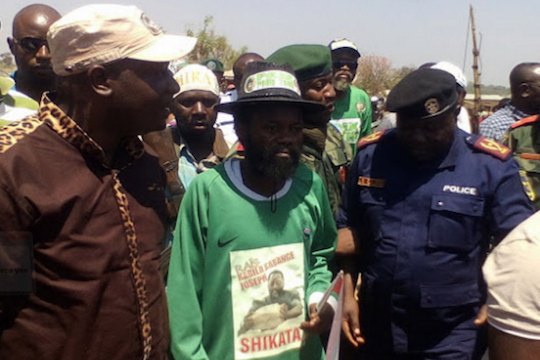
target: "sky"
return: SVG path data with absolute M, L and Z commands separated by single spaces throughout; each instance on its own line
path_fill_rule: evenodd
M 226 36 L 235 48 L 245 47 L 266 57 L 279 48 L 287 45 L 300 43 L 327 44 L 334 38 L 345 37 L 356 43 L 363 55 L 377 55 L 387 57 L 394 67 L 409 66 L 416 67 L 426 62 L 447 61 L 454 63 L 464 70 L 468 80 L 472 82 L 472 42 L 469 27 L 469 0 L 335 0 L 329 1 L 313 0 L 151 0 L 42 0 L 63 14 L 85 4 L 102 3 L 134 4 L 144 10 L 148 16 L 169 33 L 184 34 L 188 28 L 201 29 L 205 16 L 213 16 L 215 32 Z M 524 0 L 478 0 L 473 2 L 481 56 L 481 80 L 483 84 L 508 86 L 508 75 L 513 67 L 520 62 L 540 61 L 538 29 L 539 25 L 540 1 Z M 11 35 L 12 19 L 21 8 L 36 2 L 29 0 L 2 0 L 0 15 L 2 26 L 0 33 L 0 53 L 9 51 L 5 39 Z

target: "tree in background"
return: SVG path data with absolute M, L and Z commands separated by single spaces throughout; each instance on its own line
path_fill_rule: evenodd
M 5 53 L 0 54 L 0 76 L 3 72 L 5 76 L 5 74 L 9 74 L 16 70 L 16 65 L 13 57 L 11 53 L 7 52 Z
M 197 31 L 191 28 L 187 28 L 187 35 L 189 36 L 196 37 L 198 40 L 194 50 L 190 53 L 189 58 L 190 62 L 200 62 L 209 58 L 215 58 L 223 62 L 226 69 L 232 68 L 232 65 L 239 55 L 247 52 L 248 48 L 245 46 L 236 51 L 229 42 L 226 36 L 216 34 L 212 26 L 213 22 L 213 16 L 206 16 L 204 20 L 202 29 Z
M 353 84 L 357 87 L 365 90 L 370 96 L 382 96 L 386 97 L 388 91 L 392 89 L 401 79 L 414 70 L 414 68 L 410 67 L 393 68 L 390 60 L 386 57 L 375 55 L 367 55 L 360 58 L 356 77 Z

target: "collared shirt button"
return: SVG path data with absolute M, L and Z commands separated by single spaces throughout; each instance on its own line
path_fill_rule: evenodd
M 426 299 L 427 303 L 432 303 L 433 300 L 431 296 L 427 296 Z
M 444 202 L 442 201 L 440 201 L 436 204 L 440 207 L 442 207 L 444 204 Z

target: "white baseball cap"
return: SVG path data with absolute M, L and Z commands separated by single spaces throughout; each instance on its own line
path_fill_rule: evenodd
M 174 76 L 174 78 L 180 86 L 180 90 L 176 95 L 176 96 L 188 91 L 195 90 L 207 91 L 219 97 L 219 85 L 216 77 L 212 71 L 205 66 L 198 64 L 190 64 L 180 69 Z
M 134 6 L 95 4 L 81 7 L 70 12 L 51 25 L 47 35 L 53 70 L 58 76 L 67 76 L 83 72 L 93 65 L 101 65 L 128 58 L 152 62 L 166 62 L 181 58 L 190 52 L 194 47 L 197 40 L 191 37 L 166 34 L 138 8 Z
M 456 80 L 456 83 L 464 89 L 466 89 L 467 85 L 467 80 L 464 74 L 460 68 L 453 64 L 445 61 L 442 61 L 437 63 L 430 68 L 435 69 L 436 69 L 444 71 L 453 75 Z
M 329 47 L 331 51 L 337 50 L 340 49 L 350 49 L 358 53 L 358 56 L 361 56 L 357 46 L 352 42 L 349 40 L 345 38 L 341 38 L 337 39 L 334 39 L 334 40 L 330 42 Z

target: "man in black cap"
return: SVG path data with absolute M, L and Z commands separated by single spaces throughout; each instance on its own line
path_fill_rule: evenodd
M 192 182 L 183 200 L 175 232 L 169 272 L 168 291 L 172 352 L 176 360 L 207 359 L 297 359 L 316 360 L 324 358 L 319 336 L 303 336 L 302 331 L 318 334 L 328 329 L 332 320 L 332 300 L 317 309 L 325 290 L 330 286 L 331 275 L 327 265 L 334 252 L 336 233 L 335 225 L 323 184 L 319 177 L 299 163 L 304 115 L 323 111 L 325 107 L 319 103 L 301 99 L 298 83 L 290 66 L 253 61 L 247 65 L 236 101 L 216 106 L 216 110 L 234 114 L 237 134 L 244 147 L 244 159 L 234 158 L 197 176 Z M 280 289 L 297 294 L 302 305 L 300 313 L 285 301 L 277 301 L 250 312 L 254 301 L 268 296 L 268 283 L 277 269 L 282 273 Z
M 485 348 L 485 287 L 481 272 L 481 266 L 490 245 L 490 238 L 496 243 L 534 212 L 521 184 L 518 169 L 509 149 L 489 139 L 468 134 L 456 128 L 457 96 L 454 76 L 435 69 L 419 69 L 403 79 L 389 94 L 387 105 L 389 110 L 397 113 L 397 130 L 377 132 L 359 141 L 359 153 L 351 167 L 338 220 L 340 241 L 352 238 L 359 254 L 342 264 L 347 271 L 345 293 L 345 331 L 351 343 L 358 345 L 365 342 L 366 359 L 479 359 Z M 358 316 L 358 308 L 352 294 L 357 272 L 363 273 L 360 293 L 361 325 Z
M 324 45 L 299 44 L 287 46 L 276 51 L 267 58 L 268 62 L 283 63 L 290 63 L 294 70 L 304 99 L 319 102 L 326 106 L 323 112 L 307 115 L 304 119 L 304 138 L 302 151 L 301 162 L 320 176 L 325 185 L 333 212 L 336 214 L 340 204 L 344 181 L 342 179 L 352 160 L 352 149 L 335 126 L 329 123 L 334 107 L 336 92 L 332 83 L 332 62 L 330 50 Z

